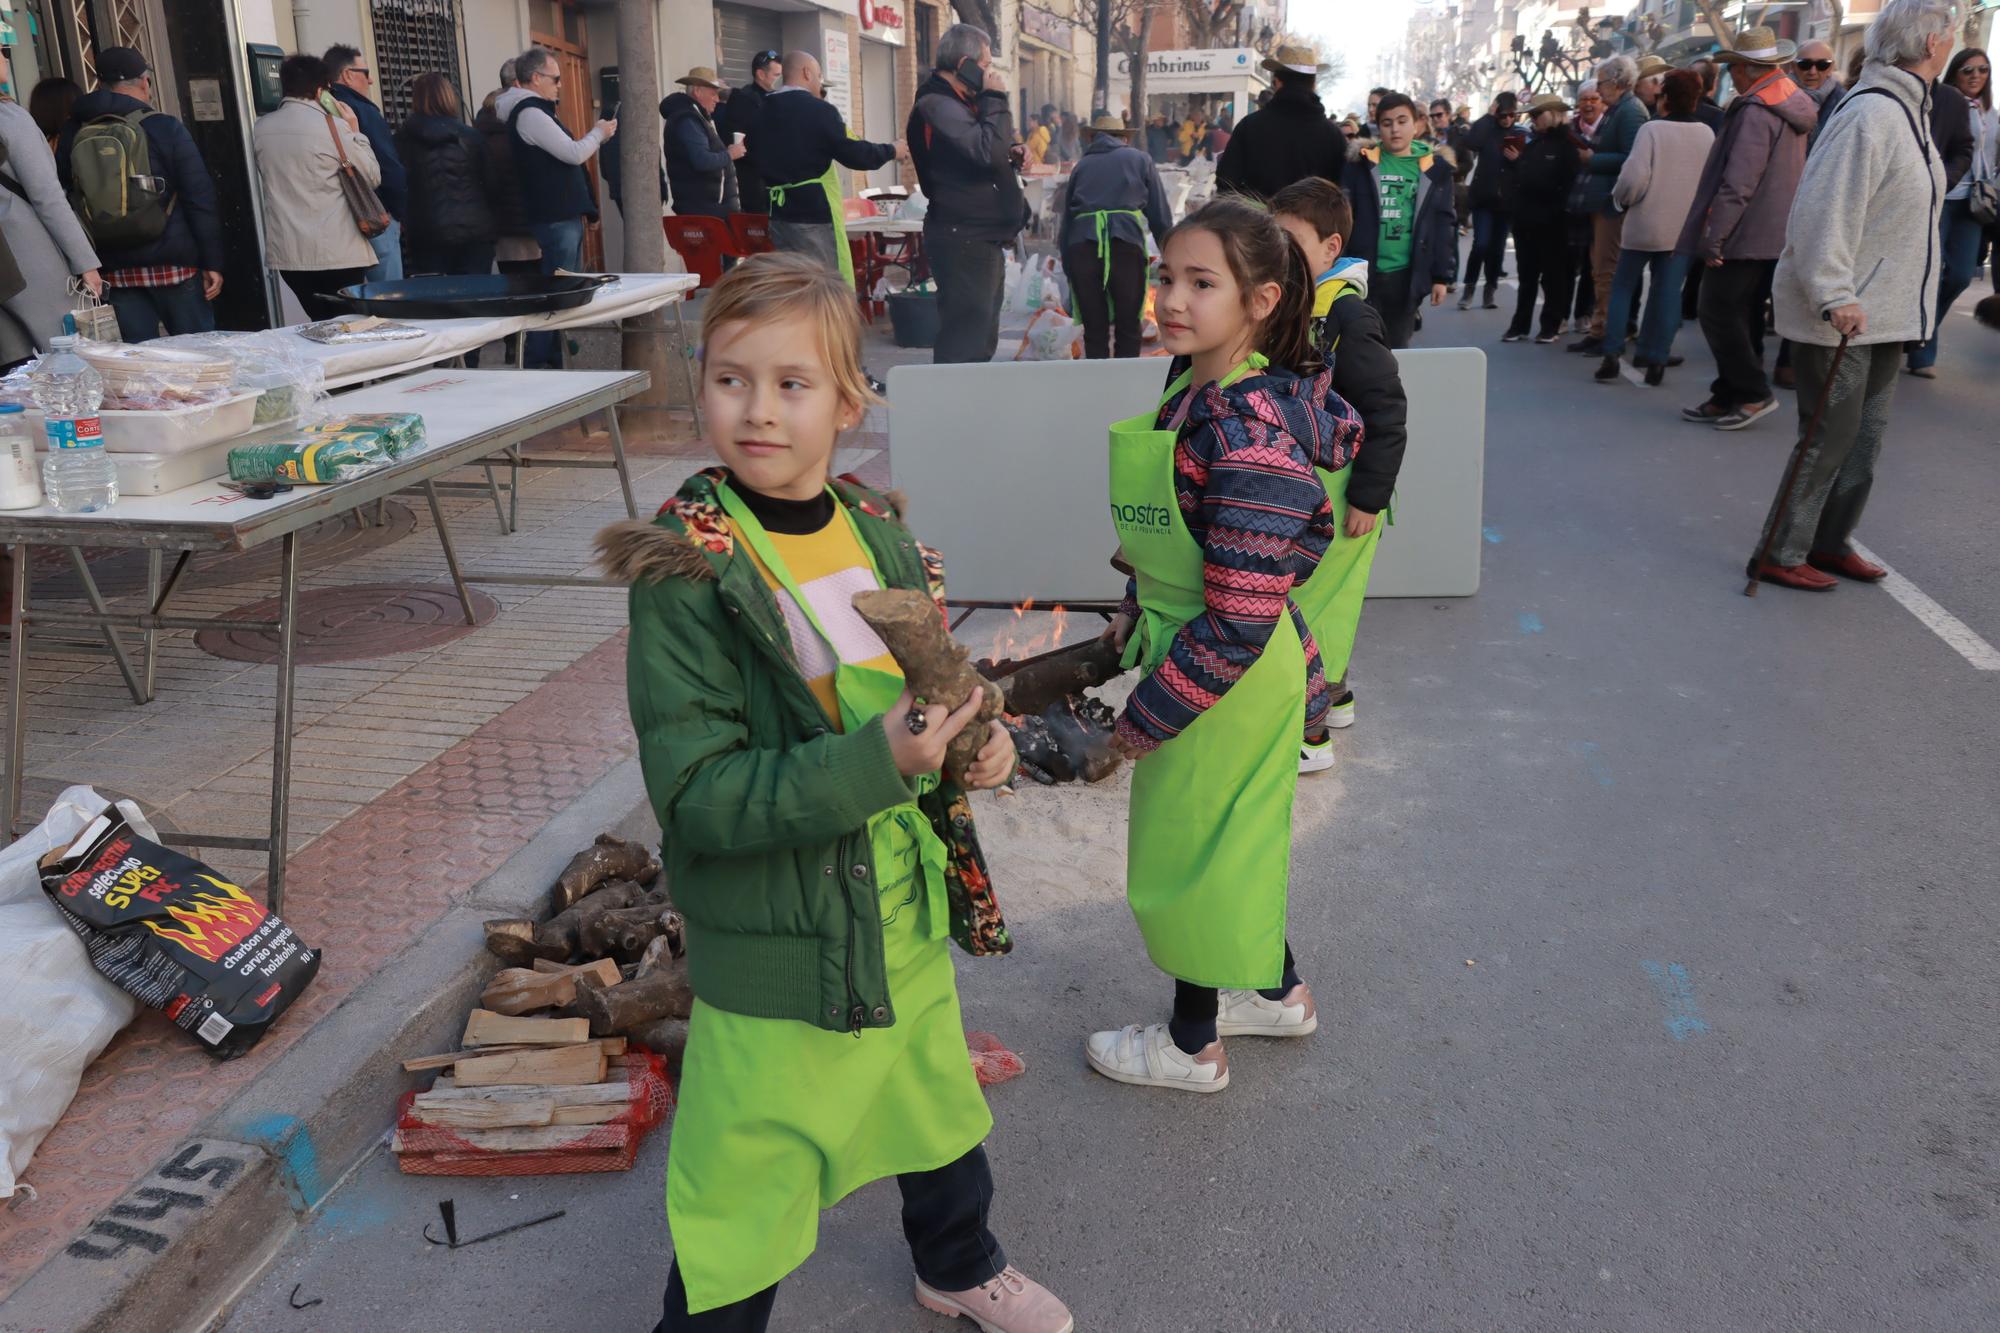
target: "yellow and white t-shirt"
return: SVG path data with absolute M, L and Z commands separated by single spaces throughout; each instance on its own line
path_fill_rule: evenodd
M 880 638 L 852 608 L 853 595 L 880 587 L 865 551 L 847 519 L 838 510 L 819 532 L 799 536 L 766 531 L 765 535 L 832 641 L 822 637 L 812 620 L 745 541 L 738 548 L 750 554 L 773 593 L 784 618 L 795 657 L 808 684 L 835 728 L 842 728 L 834 672 L 840 663 L 891 672 L 900 670 Z

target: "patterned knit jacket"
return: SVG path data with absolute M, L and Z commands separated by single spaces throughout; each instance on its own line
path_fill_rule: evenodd
M 1123 738 L 1148 750 L 1180 734 L 1223 695 L 1260 656 L 1281 614 L 1291 614 L 1307 656 L 1307 727 L 1323 717 L 1328 701 L 1317 646 L 1288 594 L 1314 571 L 1336 533 L 1336 518 L 1315 467 L 1335 471 L 1352 460 L 1363 438 L 1360 416 L 1332 390 L 1329 371 L 1305 377 L 1274 369 L 1221 387 L 1212 382 L 1176 395 L 1161 406 L 1157 425 L 1165 429 L 1188 392 L 1195 394 L 1179 434 L 1174 461 L 1176 494 L 1183 521 L 1203 553 L 1206 610 L 1178 630 L 1164 661 L 1135 688 L 1117 725 Z

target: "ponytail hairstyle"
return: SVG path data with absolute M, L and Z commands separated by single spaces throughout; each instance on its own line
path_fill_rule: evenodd
M 1315 285 L 1304 252 L 1267 207 L 1238 196 L 1225 196 L 1208 203 L 1174 227 L 1166 239 L 1185 231 L 1205 231 L 1216 237 L 1247 303 L 1250 291 L 1269 282 L 1279 285 L 1278 303 L 1257 329 L 1256 348 L 1271 364 L 1304 376 L 1320 370 L 1319 356 L 1312 346 L 1310 324 Z

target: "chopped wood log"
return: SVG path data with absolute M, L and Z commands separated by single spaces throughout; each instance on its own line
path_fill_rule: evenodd
M 573 1087 L 548 1087 L 436 1088 L 413 1099 L 409 1115 L 422 1123 L 455 1128 L 496 1128 L 602 1124 L 616 1119 L 629 1109 L 631 1092 L 627 1079 Z
M 538 1086 L 593 1084 L 605 1081 L 608 1057 L 594 1046 L 574 1046 L 509 1052 L 458 1061 L 454 1067 L 454 1081 L 459 1088 L 507 1085 Z
M 504 1015 L 517 1016 L 541 1009 L 565 1006 L 573 1002 L 578 977 L 586 974 L 595 976 L 606 985 L 615 984 L 620 978 L 619 965 L 611 959 L 603 958 L 583 966 L 545 973 L 528 969 L 504 969 L 494 975 L 481 993 L 480 1008 Z
M 1039 715 L 1054 703 L 1104 683 L 1122 674 L 1120 651 L 1104 640 L 1093 639 L 1015 662 L 980 663 L 980 670 L 1001 685 L 1007 713 L 1025 716 Z
M 468 1147 L 489 1152 L 538 1152 L 568 1148 L 587 1132 L 607 1140 L 593 1147 L 614 1148 L 627 1146 L 631 1140 L 632 1128 L 628 1125 L 609 1125 L 593 1129 L 561 1127 L 480 1130 L 472 1129 L 454 1132 Z M 399 1130 L 391 1141 L 392 1152 L 400 1154 L 427 1151 L 409 1144 L 403 1131 Z
M 988 742 L 989 723 L 1001 715 L 1003 704 L 1000 688 L 984 679 L 969 662 L 966 649 L 952 638 L 936 603 L 925 593 L 911 589 L 876 589 L 853 595 L 854 610 L 876 631 L 902 670 L 911 692 L 928 703 L 956 709 L 978 690 L 984 697 L 972 721 L 948 744 L 945 765 L 946 773 L 955 779 L 974 761 L 979 750 Z
M 630 1112 L 629 1100 L 616 1105 L 558 1106 L 553 1113 L 549 1123 L 554 1126 L 588 1126 L 605 1124 L 616 1120 Z
M 537 944 L 537 924 L 524 918 L 490 920 L 484 923 L 485 945 L 488 951 L 511 967 L 527 967 L 537 958 L 569 957 L 567 952 L 557 953 L 553 947 Z
M 476 1008 L 469 1016 L 461 1044 L 465 1048 L 502 1045 L 551 1046 L 567 1045 L 585 1041 L 590 1035 L 584 1022 L 574 1018 L 555 1019 L 511 1017 Z
M 655 969 L 646 976 L 603 988 L 590 979 L 579 982 L 575 1004 L 594 1034 L 629 1034 L 638 1026 L 666 1018 L 686 1019 L 690 1015 L 694 998 L 684 962 L 679 961 Z
M 683 942 L 678 933 L 663 933 L 648 945 L 627 979 L 640 979 L 662 966 L 669 965 L 683 952 Z
M 684 929 L 681 916 L 670 908 L 649 902 L 632 907 L 597 913 L 584 922 L 578 933 L 578 944 L 583 953 L 614 958 L 620 963 L 636 963 L 655 939 L 665 935 L 680 939 Z
M 474 1087 L 435 1087 L 428 1092 L 417 1093 L 412 1106 L 429 1106 L 458 1102 L 477 1102 L 485 1104 L 547 1101 L 553 1106 L 596 1105 L 629 1101 L 630 1090 L 628 1080 L 618 1079 L 588 1085 L 541 1087 L 511 1086 Z
M 626 880 L 648 885 L 658 876 L 661 866 L 643 846 L 619 838 L 608 832 L 599 835 L 591 847 L 573 857 L 551 892 L 551 911 L 561 913 L 610 881 Z
M 557 913 L 536 930 L 535 939 L 547 956 L 565 961 L 580 954 L 587 957 L 601 956 L 602 951 L 585 948 L 579 939 L 583 925 L 600 913 L 641 905 L 650 900 L 649 892 L 635 881 L 621 880 L 605 884 L 574 905 Z
M 677 1071 L 683 1058 L 688 1037 L 689 1023 L 686 1018 L 663 1018 L 638 1026 L 629 1034 L 631 1039 L 655 1054 L 664 1057 L 670 1070 Z
M 408 1059 L 401 1063 L 405 1072 L 421 1072 L 449 1068 L 460 1061 L 510 1051 L 540 1050 L 549 1048 L 513 1045 L 473 1048 Z M 625 1054 L 627 1043 L 624 1036 L 593 1038 L 576 1044 L 599 1050 L 609 1058 L 620 1058 Z
M 456 1129 L 486 1129 L 547 1126 L 553 1123 L 556 1105 L 547 1098 L 520 1099 L 501 1102 L 451 1101 L 427 1104 L 421 1097 L 409 1108 L 409 1118 L 423 1124 Z

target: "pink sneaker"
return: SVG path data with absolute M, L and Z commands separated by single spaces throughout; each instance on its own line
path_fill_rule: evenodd
M 917 1279 L 916 1298 L 921 1307 L 950 1317 L 967 1317 L 984 1333 L 1074 1333 L 1074 1320 L 1067 1308 L 1052 1293 L 1010 1265 L 1000 1274 L 974 1289 L 952 1292 L 940 1291 Z

